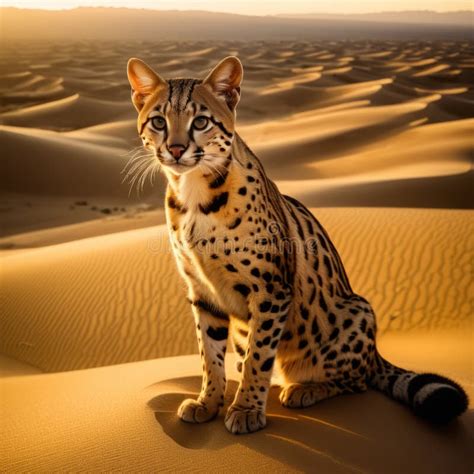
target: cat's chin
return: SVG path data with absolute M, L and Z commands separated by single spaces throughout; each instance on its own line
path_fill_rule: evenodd
M 190 173 L 194 171 L 198 170 L 198 168 L 197 163 L 192 164 L 188 165 L 176 163 L 177 164 L 169 164 L 163 165 L 166 170 L 167 170 L 174 175 L 179 176 Z

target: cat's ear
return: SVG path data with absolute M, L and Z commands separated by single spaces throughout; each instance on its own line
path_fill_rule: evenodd
M 166 87 L 166 81 L 154 71 L 144 62 L 136 58 L 132 58 L 128 61 L 127 70 L 128 79 L 132 89 L 132 101 L 137 111 L 141 110 L 147 98 L 161 86 Z
M 203 84 L 211 89 L 216 95 L 225 99 L 230 109 L 234 110 L 240 99 L 240 87 L 243 77 L 243 68 L 239 59 L 234 56 L 229 56 L 222 60 L 208 75 L 203 82 Z

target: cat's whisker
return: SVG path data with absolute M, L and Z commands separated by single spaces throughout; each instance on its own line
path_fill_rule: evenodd
M 144 160 L 139 163 L 135 164 L 133 170 L 130 170 L 125 177 L 124 180 L 128 179 L 130 187 L 129 190 L 129 196 L 130 196 L 134 186 L 137 185 L 137 194 L 139 194 L 139 190 L 140 186 L 139 187 L 140 181 L 147 169 L 153 166 L 153 168 L 156 164 L 155 162 L 148 160 Z
M 152 157 L 148 155 L 143 155 L 145 156 L 141 156 L 138 160 L 138 158 L 128 162 L 122 171 L 122 173 L 126 173 L 126 177 L 129 176 L 133 174 L 140 168 L 143 163 L 149 163 Z

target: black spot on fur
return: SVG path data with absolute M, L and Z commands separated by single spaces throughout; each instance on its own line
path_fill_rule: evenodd
M 237 353 L 242 357 L 246 356 L 245 355 L 245 351 L 239 344 L 234 342 L 234 345 Z
M 245 196 L 247 193 L 247 189 L 244 185 L 243 187 L 239 188 L 238 193 L 243 196 Z
M 230 272 L 231 272 L 235 273 L 239 271 L 231 264 L 228 264 L 224 267 Z
M 298 349 L 302 349 L 306 347 L 308 345 L 308 341 L 306 339 L 302 339 L 302 341 L 301 339 L 298 345 Z
M 201 212 L 207 215 L 211 213 L 217 213 L 220 209 L 222 207 L 226 205 L 228 200 L 228 192 L 223 192 L 213 198 L 210 202 L 205 205 L 199 205 Z
M 326 240 L 323 236 L 322 234 L 318 233 L 317 232 L 317 236 L 320 242 L 324 249 L 324 250 L 329 251 Z
M 331 279 L 333 275 L 333 271 L 331 263 L 329 257 L 326 255 L 324 255 L 323 260 L 324 264 L 326 267 L 329 279 L 330 277 Z
M 211 304 L 204 300 L 203 301 L 202 299 L 191 302 L 191 304 L 209 313 L 213 316 L 218 319 L 224 320 L 228 320 L 229 319 L 227 314 L 223 311 L 222 311 L 214 305 Z
M 233 289 L 240 293 L 245 297 L 247 297 L 251 291 L 249 287 L 244 284 L 237 284 L 233 286 Z
M 226 169 L 225 173 L 219 174 L 219 175 L 216 179 L 211 182 L 209 186 L 211 189 L 215 189 L 218 188 L 224 184 L 226 180 L 228 175 L 228 171 Z
M 320 293 L 319 298 L 319 305 L 323 311 L 327 312 L 328 308 L 327 304 L 324 298 L 322 293 Z
M 261 367 L 261 371 L 266 372 L 266 371 L 270 371 L 272 369 L 274 361 L 274 357 L 270 357 L 263 363 Z
M 238 217 L 233 223 L 228 226 L 229 229 L 232 230 L 236 228 L 240 225 L 242 221 L 240 217 Z
M 353 352 L 356 353 L 360 353 L 362 350 L 364 345 L 362 341 L 359 340 L 355 345 L 353 349 Z
M 350 327 L 353 323 L 353 320 L 351 319 L 347 319 L 345 320 L 344 320 L 343 324 L 343 328 L 346 329 Z
M 227 339 L 228 335 L 228 329 L 225 327 L 221 327 L 215 328 L 211 326 L 209 326 L 206 332 L 208 336 L 217 341 L 221 341 Z
M 176 210 L 179 212 L 183 211 L 184 209 L 181 203 L 173 196 L 168 196 L 167 203 L 169 208 Z
M 307 320 L 308 320 L 309 316 L 309 310 L 302 305 L 300 305 L 300 312 L 302 319 Z
M 334 351 L 330 351 L 326 356 L 326 360 L 334 360 L 337 356 L 337 351 L 333 350 Z
M 268 312 L 270 309 L 272 305 L 273 304 L 269 301 L 265 301 L 260 304 L 259 308 L 261 312 Z M 273 321 L 271 321 L 272 323 L 273 325 Z
M 266 331 L 272 328 L 273 324 L 273 320 L 271 319 L 267 319 L 262 323 L 261 328 Z

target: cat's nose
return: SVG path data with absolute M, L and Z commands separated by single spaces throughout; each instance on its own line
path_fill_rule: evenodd
M 172 154 L 176 161 L 178 161 L 184 153 L 186 149 L 187 148 L 183 145 L 179 144 L 173 144 L 168 147 L 169 152 Z

